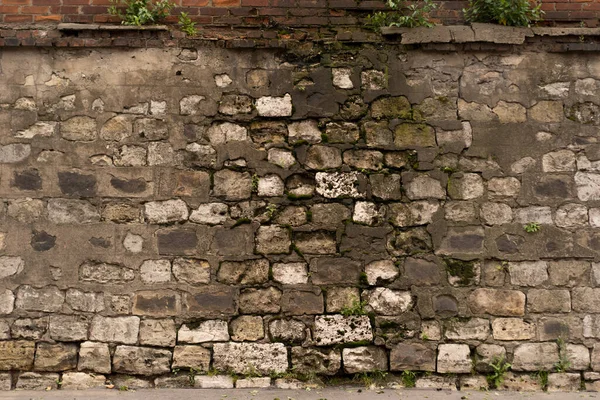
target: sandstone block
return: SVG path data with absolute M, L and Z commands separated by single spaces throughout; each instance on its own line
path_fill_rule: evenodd
M 185 346 L 175 346 L 173 354 L 173 361 L 172 368 L 192 368 L 196 371 L 208 371 L 211 357 L 209 349 L 199 346 L 187 345 Z
M 111 357 L 108 344 L 104 343 L 90 342 L 83 342 L 80 346 L 78 363 L 77 367 L 78 371 L 88 371 L 106 374 L 111 374 Z
M 355 373 L 377 371 L 386 371 L 388 367 L 388 359 L 386 351 L 382 348 L 371 346 L 362 346 L 364 347 L 348 348 L 343 349 L 342 355 L 344 366 L 344 371 L 351 374 Z
M 437 370 L 438 373 L 469 373 L 472 368 L 472 361 L 470 355 L 470 350 L 468 345 L 460 344 L 440 344 L 438 347 Z
M 526 343 L 518 346 L 514 351 L 514 356 L 512 366 L 513 371 L 534 371 L 551 370 L 559 360 L 558 347 L 555 343 Z
M 234 372 L 243 374 L 252 370 L 262 374 L 268 374 L 272 372 L 279 373 L 285 372 L 288 368 L 287 351 L 285 347 L 282 343 L 265 344 L 249 343 L 216 343 L 213 348 L 213 364 L 215 369 L 224 371 L 229 370 Z
M 318 316 L 315 319 L 314 338 L 318 346 L 325 346 L 340 343 L 347 343 L 369 341 L 373 340 L 373 334 L 371 328 L 370 322 L 367 316 L 353 316 L 345 317 L 335 313 L 334 315 Z
M 172 352 L 168 350 L 157 349 L 144 347 L 126 346 L 121 345 L 116 348 L 113 358 L 113 372 L 137 375 L 156 375 L 170 372 Z

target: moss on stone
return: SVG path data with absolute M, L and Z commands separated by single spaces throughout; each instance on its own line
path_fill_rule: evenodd
M 451 275 L 459 278 L 458 284 L 462 285 L 466 285 L 470 284 L 476 275 L 473 261 L 466 261 L 454 259 L 445 259 L 446 268 L 447 272 Z

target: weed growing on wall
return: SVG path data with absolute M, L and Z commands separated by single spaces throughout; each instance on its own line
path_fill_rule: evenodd
M 176 5 L 166 0 L 162 0 L 154 4 L 153 4 L 151 0 L 109 0 L 112 5 L 108 9 L 108 13 L 111 15 L 117 16 L 122 20 L 122 24 L 126 25 L 137 26 L 147 25 L 156 23 L 170 15 L 170 10 Z M 122 5 L 126 7 L 123 13 L 118 7 Z
M 486 377 L 488 384 L 493 388 L 497 388 L 503 383 L 506 372 L 511 368 L 511 364 L 510 364 L 502 357 L 496 358 L 490 363 L 490 365 L 494 371 Z
M 196 23 L 191 20 L 188 13 L 182 12 L 181 12 L 179 16 L 178 25 L 179 25 L 181 30 L 184 32 L 189 36 L 194 36 L 197 34 L 197 30 L 195 26 Z
M 403 0 L 387 0 L 387 6 L 392 10 L 377 12 L 368 17 L 368 24 L 377 29 L 384 27 L 406 27 L 410 28 L 419 27 L 433 27 L 434 25 L 429 17 L 429 13 L 434 10 L 437 6 L 432 0 L 428 0 L 416 1 L 409 5 Z
M 472 22 L 493 23 L 508 26 L 529 26 L 533 23 L 541 21 L 544 13 L 541 9 L 541 5 L 537 1 L 531 2 L 528 0 L 469 0 L 468 7 L 463 10 L 466 20 Z

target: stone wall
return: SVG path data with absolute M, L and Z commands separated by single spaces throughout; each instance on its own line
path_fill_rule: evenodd
M 414 370 L 418 387 L 486 387 L 490 364 L 503 359 L 513 364 L 502 387 L 566 389 L 597 388 L 600 366 L 600 182 L 599 114 L 600 60 L 596 53 L 542 53 L 536 45 L 430 51 L 392 43 L 289 50 L 228 50 L 204 44 L 196 49 L 3 49 L 0 55 L 0 216 L 0 384 L 1 388 L 102 387 L 107 379 L 116 387 L 232 387 L 276 385 L 301 385 L 295 378 L 345 376 L 383 371 L 401 383 Z

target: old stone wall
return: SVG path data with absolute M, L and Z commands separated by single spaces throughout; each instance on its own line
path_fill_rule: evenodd
M 410 385 L 415 371 L 417 387 L 487 387 L 485 376 L 504 360 L 512 365 L 501 387 L 567 389 L 596 388 L 600 373 L 600 267 L 600 167 L 599 118 L 600 59 L 596 53 L 550 53 L 529 45 L 431 51 L 392 44 L 345 46 L 300 51 L 224 49 L 206 45 L 193 49 L 3 49 L 0 55 L 0 371 L 0 388 L 103 387 L 107 378 L 117 387 L 236 387 L 301 385 L 297 379 L 376 375 L 389 370 L 387 378 Z

